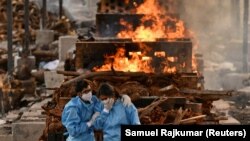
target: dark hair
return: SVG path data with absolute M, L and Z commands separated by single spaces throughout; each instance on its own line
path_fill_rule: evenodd
M 81 92 L 81 91 L 89 86 L 89 83 L 88 82 L 84 80 L 81 80 L 76 83 L 75 91 L 76 93 Z
M 116 97 L 120 97 L 118 92 L 117 92 L 113 86 L 108 83 L 103 83 L 101 84 L 100 84 L 97 95 L 99 97 L 102 95 L 110 97 L 115 96 Z

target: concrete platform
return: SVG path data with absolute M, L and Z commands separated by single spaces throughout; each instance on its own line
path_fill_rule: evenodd
M 11 126 L 3 124 L 1 124 L 0 127 L 0 141 L 13 141 L 13 136 Z
M 3 141 L 13 141 L 13 135 L 11 134 L 7 135 L 0 135 L 0 140 Z
M 45 127 L 45 123 L 44 121 L 40 121 L 38 122 L 21 122 L 13 123 L 10 128 L 11 129 L 6 129 L 6 127 L 0 127 L 0 141 L 38 141 L 38 140 L 42 134 Z
M 48 98 L 36 103 L 35 103 L 29 107 L 15 111 L 9 112 L 2 120 L 2 124 L 0 124 L 0 141 L 38 141 L 44 130 L 46 125 L 46 116 L 41 107 L 43 105 L 52 99 Z M 16 118 L 17 115 L 22 116 L 17 119 Z M 8 122 L 3 122 L 6 121 Z
M 13 141 L 38 141 L 39 138 L 42 134 L 45 127 L 45 122 L 41 122 L 41 121 L 39 122 L 22 122 L 14 123 L 12 126 Z
M 241 123 L 236 119 L 230 116 L 229 115 L 228 120 L 220 120 L 219 123 L 221 125 L 241 125 Z

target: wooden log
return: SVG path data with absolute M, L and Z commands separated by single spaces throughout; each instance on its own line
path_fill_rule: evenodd
M 143 108 L 139 108 L 138 110 L 139 116 L 140 118 L 149 114 L 150 112 L 151 114 L 151 112 L 154 108 L 168 100 L 168 98 L 166 97 L 161 97 L 160 99 Z
M 98 76 L 92 79 L 95 79 L 93 80 L 102 81 L 117 82 L 124 82 L 129 81 L 130 77 L 128 76 L 119 76 L 121 77 L 113 76 Z
M 7 23 L 7 19 L 6 12 L 4 9 L 1 9 L 0 12 L 0 19 L 2 23 Z
M 62 109 L 62 111 L 64 107 L 71 99 L 71 97 L 60 97 L 58 103 L 57 104 L 58 108 Z
M 180 93 L 185 95 L 186 96 L 191 96 L 198 97 L 204 100 L 213 101 L 223 98 L 227 98 L 230 97 L 236 93 L 237 92 L 231 91 L 227 91 L 211 90 L 199 90 L 184 88 L 186 89 L 180 89 Z
M 67 71 L 57 70 L 58 75 L 59 74 L 62 74 L 66 76 L 77 76 L 82 75 L 80 73 L 73 71 Z
M 198 115 L 201 115 L 202 113 L 202 103 L 190 103 L 192 102 L 188 103 L 185 105 L 186 108 L 191 110 L 193 112 Z
M 23 64 L 25 63 L 29 63 L 26 61 L 20 61 L 20 63 L 17 67 L 16 75 L 15 75 L 17 79 L 22 80 L 26 80 L 31 78 L 31 67 L 30 69 L 31 64 Z
M 39 82 L 43 83 L 44 81 L 44 70 L 38 70 L 40 71 L 32 72 L 31 73 L 32 77 L 33 77 Z
M 58 90 L 60 88 L 47 88 L 47 87 L 44 89 L 49 90 Z
M 50 133 L 54 133 L 62 131 L 63 128 L 64 130 L 64 128 L 61 122 L 59 121 L 52 121 L 49 125 L 48 130 L 49 128 L 48 132 Z
M 12 90 L 20 91 L 21 93 L 31 95 L 35 95 L 36 85 L 36 80 L 35 82 L 34 78 L 30 78 L 32 79 L 24 80 L 16 80 L 18 79 L 13 80 L 11 84 L 12 86 Z
M 84 79 L 88 79 L 99 76 L 142 76 L 146 74 L 143 72 L 133 72 L 135 73 L 129 72 L 116 72 L 108 71 L 104 71 L 102 72 L 91 72 L 87 74 L 83 74 L 77 77 L 63 83 L 62 86 L 64 87 L 76 82 Z
M 206 117 L 206 115 L 201 115 L 197 116 L 185 119 L 181 120 L 180 123 L 184 123 L 194 120 L 202 119 Z
M 193 125 L 198 122 L 195 120 L 188 120 L 190 121 L 182 122 L 181 125 Z
M 34 56 L 43 58 L 44 57 L 58 58 L 58 53 L 57 52 L 49 51 L 39 50 L 35 50 L 33 53 Z
M 35 85 L 36 82 L 34 78 L 31 78 L 27 80 L 16 80 L 20 82 L 18 83 L 20 83 L 22 87 L 28 87 L 34 85 Z
M 180 124 L 182 119 L 185 115 L 186 114 L 188 109 L 186 109 L 183 111 L 181 107 L 177 112 L 176 118 L 175 119 L 173 123 L 175 125 L 179 125 Z
M 62 114 L 62 110 L 58 108 L 54 108 L 54 109 L 48 111 L 51 116 L 52 114 L 52 116 L 60 118 Z
M 159 89 L 160 92 L 164 92 L 172 89 L 176 87 L 172 84 L 163 88 Z
M 133 102 L 134 102 L 141 99 L 140 98 L 140 97 L 145 96 L 149 96 L 150 94 L 149 90 L 145 86 L 140 83 L 136 81 L 132 81 L 128 80 L 129 81 L 122 81 L 124 82 L 120 81 L 114 82 L 114 85 L 115 83 L 118 89 L 119 89 L 121 94 L 126 94 L 130 97 Z
M 0 65 L 5 64 L 7 63 L 8 59 L 6 58 L 1 58 L 0 61 Z

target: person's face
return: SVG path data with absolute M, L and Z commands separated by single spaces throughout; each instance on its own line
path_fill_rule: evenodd
M 89 88 L 83 89 L 82 93 L 81 91 L 81 96 L 80 96 L 82 100 L 86 101 L 90 101 L 91 103 L 92 96 L 92 92 L 90 86 Z
M 91 91 L 91 87 L 89 85 L 87 88 L 83 89 L 81 93 L 82 95 L 87 94 Z
M 99 99 L 102 101 L 103 101 L 109 98 L 109 97 L 104 95 L 100 95 Z

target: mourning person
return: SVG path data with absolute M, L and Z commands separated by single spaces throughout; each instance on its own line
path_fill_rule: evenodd
M 100 114 L 95 120 L 94 125 L 95 128 L 103 131 L 103 137 L 104 141 L 120 141 L 121 139 L 121 125 L 140 125 L 139 116 L 138 117 L 138 112 L 135 106 L 131 103 L 130 106 L 124 106 L 122 99 L 119 94 L 115 91 L 114 87 L 107 83 L 102 83 L 104 84 L 101 84 L 97 93 L 98 98 L 102 101 L 103 107 L 103 109 Z
M 92 126 L 96 118 L 104 107 L 100 100 L 94 95 L 91 93 L 93 92 L 90 86 L 87 81 L 78 81 L 75 89 L 77 93 L 77 96 L 71 99 L 65 106 L 62 115 L 62 123 L 65 127 L 67 130 L 66 134 L 68 135 L 67 141 L 95 141 L 94 134 L 94 130 Z M 122 101 L 123 106 L 128 107 L 133 103 L 131 103 L 131 99 L 126 95 L 122 95 L 121 99 Z
M 94 131 L 92 127 L 91 126 L 97 115 L 98 115 L 101 108 L 100 102 L 96 96 L 92 95 L 92 91 L 90 85 L 86 82 L 88 81 L 78 81 L 75 89 L 77 93 L 77 96 L 71 99 L 65 106 L 62 115 L 62 124 L 66 127 L 68 136 L 67 141 L 93 141 L 95 140 L 94 135 Z

